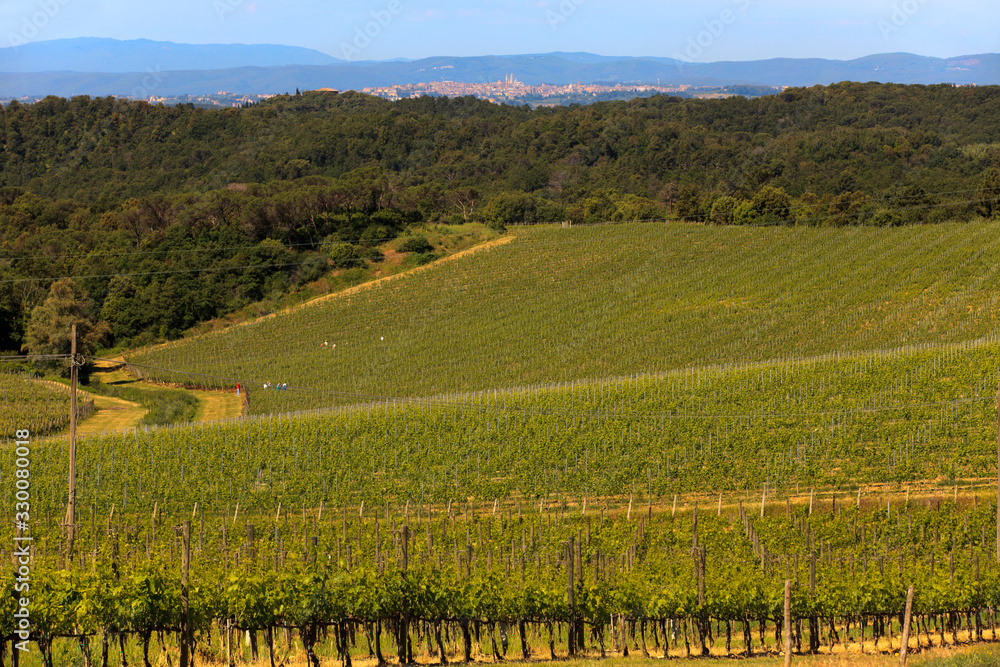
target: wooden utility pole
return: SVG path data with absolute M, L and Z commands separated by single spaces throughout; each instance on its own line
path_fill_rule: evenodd
M 1000 385 L 998 385 L 997 402 L 998 425 L 997 448 L 997 473 L 998 477 L 997 486 L 996 525 L 996 534 L 997 538 L 996 551 L 997 562 L 1000 562 Z
M 65 522 L 67 531 L 66 563 L 72 562 L 75 533 L 76 462 L 77 403 L 77 389 L 78 369 L 76 357 L 77 349 L 77 332 L 76 323 L 71 326 L 70 386 L 70 428 L 68 498 Z

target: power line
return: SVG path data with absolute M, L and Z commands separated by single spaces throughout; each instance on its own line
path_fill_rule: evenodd
M 132 250 L 125 252 L 100 252 L 76 253 L 57 255 L 32 255 L 0 256 L 0 261 L 86 258 L 124 257 L 167 254 L 197 254 L 233 251 L 267 249 L 260 246 L 264 241 L 276 239 L 265 239 L 260 242 L 249 245 L 180 249 Z M 399 238 L 406 238 L 401 236 L 372 238 L 350 237 L 338 239 L 338 242 L 356 245 L 363 241 L 373 243 L 386 243 Z M 282 248 L 303 248 L 316 249 L 321 243 L 307 243 L 287 244 L 283 242 L 278 242 Z
M 69 354 L 54 354 L 52 355 L 30 355 L 8 356 L 0 356 L 0 362 L 11 362 L 16 361 L 20 362 L 27 361 L 45 361 L 68 360 L 73 356 Z
M 30 259 L 28 260 L 90 258 L 123 257 L 153 255 L 157 255 L 169 253 L 174 254 L 186 254 L 220 252 L 256 249 L 261 249 L 260 243 L 252 245 L 213 247 L 185 249 L 132 250 L 124 252 L 76 253 L 57 255 L 32 255 L 0 256 L 0 260 L 9 261 Z M 297 247 L 316 247 L 313 243 L 290 244 L 280 243 L 282 247 L 292 248 Z
M 131 277 L 161 275 L 172 275 L 196 273 L 213 273 L 237 270 L 266 269 L 273 268 L 286 268 L 303 266 L 306 262 L 292 263 L 234 266 L 220 267 L 208 267 L 192 269 L 164 270 L 160 271 L 81 275 L 71 276 L 63 276 L 44 278 L 24 278 L 0 280 L 0 284 L 6 284 L 32 282 L 44 282 L 68 279 L 74 280 L 101 279 L 119 277 Z

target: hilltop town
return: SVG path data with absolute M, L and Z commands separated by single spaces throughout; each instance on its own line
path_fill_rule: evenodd
M 472 96 L 496 103 L 508 103 L 514 101 L 540 106 L 593 101 L 604 99 L 619 99 L 653 95 L 661 93 L 697 97 L 725 97 L 739 93 L 717 88 L 698 88 L 688 85 L 663 85 L 618 83 L 614 84 L 584 83 L 565 85 L 528 85 L 518 80 L 511 74 L 503 80 L 473 83 L 469 82 L 439 81 L 381 87 L 366 87 L 361 92 L 393 101 L 409 98 L 417 98 L 425 95 L 455 97 Z

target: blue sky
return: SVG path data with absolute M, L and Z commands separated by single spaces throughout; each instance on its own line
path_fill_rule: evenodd
M 418 58 L 437 55 L 462 56 L 570 51 L 586 51 L 605 55 L 664 56 L 700 61 L 747 60 L 775 57 L 815 57 L 847 59 L 891 51 L 943 57 L 1000 51 L 1000 15 L 995 0 L 711 0 L 353 0 L 349 2 L 304 0 L 4 0 L 0 4 L 0 43 L 7 44 L 11 33 L 29 34 L 32 41 L 83 36 L 128 39 L 138 38 L 191 43 L 274 43 L 310 47 L 338 57 L 361 59 Z

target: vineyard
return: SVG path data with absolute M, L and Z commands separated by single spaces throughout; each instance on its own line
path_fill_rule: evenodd
M 519 229 L 507 244 L 271 318 L 127 355 L 134 372 L 162 381 L 231 389 L 239 382 L 252 414 L 240 420 L 133 430 L 79 438 L 75 529 L 64 526 L 69 462 L 64 442 L 34 437 L 23 465 L 30 468 L 30 530 L 0 523 L 0 563 L 17 557 L 10 547 L 30 532 L 33 633 L 46 667 L 65 664 L 164 664 L 189 650 L 206 663 L 258 659 L 277 665 L 304 653 L 310 664 L 367 659 L 384 663 L 491 661 L 633 654 L 656 657 L 771 655 L 784 651 L 785 585 L 790 581 L 792 649 L 796 654 L 899 651 L 908 588 L 916 589 L 908 645 L 912 649 L 996 639 L 1000 591 L 995 498 L 1000 357 L 997 307 L 1000 226 L 986 223 L 898 229 L 716 229 L 662 225 Z M 18 471 L 5 463 L 0 471 L 5 516 L 16 516 Z M 3 596 L 0 636 L 13 637 L 14 597 Z M 13 587 L 12 569 L 3 568 L 0 587 Z
M 10 434 L 19 429 L 27 428 L 40 435 L 54 433 L 67 428 L 69 424 L 70 393 L 68 388 L 42 382 L 22 374 L 7 373 L 0 363 L 0 433 Z M 85 395 L 81 392 L 78 413 L 81 419 L 87 417 L 93 409 L 93 403 L 84 399 Z
M 258 416 L 231 422 L 131 431 L 80 438 L 78 449 L 78 499 L 83 505 L 150 512 L 154 505 L 178 510 L 198 504 L 217 512 L 236 505 L 262 511 L 289 504 L 406 502 L 441 503 L 476 498 L 517 497 L 532 501 L 564 493 L 602 497 L 629 494 L 664 499 L 674 494 L 736 492 L 811 487 L 855 489 L 860 485 L 900 488 L 935 478 L 952 485 L 995 475 L 996 388 L 1000 378 L 1000 344 L 989 341 L 899 350 L 891 353 L 827 356 L 796 361 L 724 366 L 552 386 L 365 404 L 297 415 Z M 36 504 L 56 513 L 64 501 L 67 460 L 62 448 L 41 447 L 35 461 Z M 10 485 L 9 473 L 0 472 L 0 483 Z
M 512 243 L 284 315 L 126 355 L 142 376 L 201 386 L 250 387 L 250 411 L 262 415 L 357 403 L 384 397 L 415 397 L 674 371 L 678 369 L 967 341 L 995 335 L 1000 324 L 1000 224 L 930 225 L 911 228 L 712 228 L 674 224 L 649 223 L 586 227 L 517 229 Z
M 909 584 L 917 587 L 912 647 L 991 638 L 1000 590 L 991 481 L 996 451 L 996 385 L 1000 377 L 997 343 L 988 340 L 877 353 L 702 368 L 650 376 L 367 404 L 297 415 L 263 416 L 210 425 L 147 429 L 81 438 L 78 453 L 78 534 L 71 570 L 61 571 L 67 539 L 58 519 L 65 511 L 66 448 L 39 444 L 31 457 L 37 596 L 34 619 L 59 646 L 82 634 L 123 655 L 147 654 L 151 637 L 180 631 L 180 526 L 191 519 L 193 640 L 205 659 L 224 660 L 245 633 L 257 655 L 257 632 L 278 656 L 293 651 L 345 660 L 374 654 L 409 662 L 410 650 L 454 660 L 561 656 L 584 651 L 658 655 L 749 654 L 779 651 L 784 579 L 792 579 L 796 652 L 885 651 L 900 647 L 900 612 Z M 177 654 L 177 637 L 156 650 Z M 0 544 L 13 544 L 10 527 L 3 528 Z M 76 638 L 77 652 L 98 649 Z M 0 483 L 12 489 L 15 480 L 5 471 Z
M 31 622 L 46 665 L 53 664 L 52 651 L 73 662 L 150 662 L 150 651 L 176 654 L 183 638 L 202 661 L 261 659 L 283 664 L 291 653 L 305 651 L 310 663 L 368 658 L 404 664 L 420 653 L 436 662 L 564 657 L 568 655 L 724 656 L 773 654 L 782 650 L 784 581 L 791 581 L 792 650 L 799 653 L 899 651 L 907 588 L 916 586 L 908 645 L 911 649 L 996 639 L 1000 578 L 992 535 L 994 508 L 976 493 L 956 504 L 950 496 L 855 498 L 828 495 L 770 504 L 731 502 L 674 508 L 565 499 L 557 503 L 468 502 L 436 506 L 391 503 L 338 508 L 280 507 L 272 514 L 235 512 L 210 518 L 198 506 L 189 512 L 83 513 L 72 566 L 62 569 L 66 544 L 52 519 L 38 518 Z M 12 598 L 5 596 L 0 632 L 9 636 L 14 628 Z

